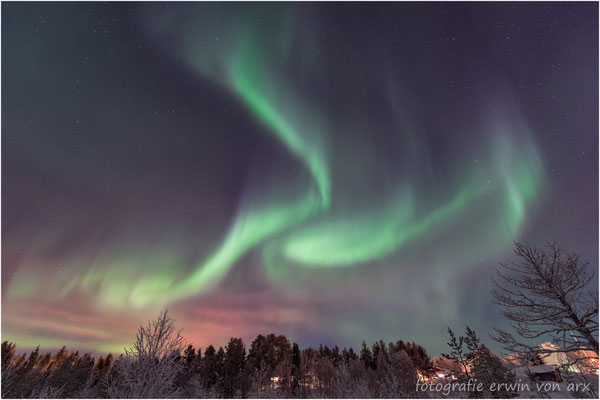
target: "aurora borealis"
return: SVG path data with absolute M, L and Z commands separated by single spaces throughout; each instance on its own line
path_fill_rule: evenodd
M 259 333 L 282 333 L 305 346 L 331 342 L 356 348 L 362 340 L 417 340 L 435 355 L 445 347 L 445 327 L 469 325 L 484 333 L 500 321 L 489 297 L 490 271 L 511 256 L 512 241 L 523 239 L 536 243 L 555 239 L 598 267 L 598 11 L 595 3 L 385 3 L 366 4 L 270 3 L 2 3 L 2 338 L 24 347 L 69 347 L 99 351 L 119 351 L 130 341 L 137 326 L 166 307 L 174 314 L 188 339 L 199 346 L 225 343 L 232 335 L 250 339 Z

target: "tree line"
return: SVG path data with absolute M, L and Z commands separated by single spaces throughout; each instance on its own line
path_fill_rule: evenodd
M 435 367 L 425 348 L 413 342 L 398 341 L 389 343 L 379 341 L 370 346 L 363 342 L 359 354 L 352 349 L 326 346 L 300 349 L 297 343 L 292 343 L 283 335 L 258 335 L 247 349 L 242 338 L 231 338 L 226 346 L 217 348 L 211 345 L 202 350 L 189 344 L 185 347 L 181 332 L 175 329 L 174 320 L 165 310 L 158 318 L 139 328 L 134 346 L 118 357 L 111 354 L 96 359 L 90 354 L 69 353 L 64 347 L 54 354 L 40 354 L 39 348 L 26 355 L 17 356 L 15 344 L 6 342 L 2 343 L 2 396 L 6 398 L 291 398 L 366 398 L 377 397 L 386 398 L 415 397 L 418 375 L 431 376 Z

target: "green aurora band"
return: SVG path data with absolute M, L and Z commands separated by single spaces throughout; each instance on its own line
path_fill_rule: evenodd
M 442 191 L 436 205 L 419 202 L 419 182 L 407 182 L 382 201 L 365 209 L 352 210 L 352 202 L 343 196 L 343 187 L 337 186 L 326 144 L 337 140 L 331 133 L 336 124 L 311 108 L 311 102 L 294 89 L 293 82 L 286 82 L 281 71 L 291 61 L 287 53 L 294 40 L 294 35 L 284 28 L 286 21 L 272 21 L 275 32 L 270 40 L 254 29 L 251 21 L 239 18 L 230 23 L 243 28 L 227 28 L 229 36 L 222 39 L 218 45 L 191 29 L 186 37 L 183 52 L 188 63 L 199 75 L 217 82 L 239 100 L 258 123 L 304 166 L 313 181 L 297 198 L 278 202 L 265 200 L 270 194 L 262 194 L 263 200 L 248 192 L 253 201 L 243 204 L 220 246 L 189 271 L 182 260 L 171 252 L 153 249 L 148 256 L 114 255 L 99 257 L 86 268 L 81 268 L 89 260 L 75 260 L 56 276 L 32 279 L 33 269 L 21 268 L 11 281 L 6 294 L 9 300 L 58 292 L 63 297 L 75 292 L 95 293 L 98 305 L 137 308 L 164 304 L 199 295 L 215 288 L 242 256 L 254 249 L 262 250 L 265 270 L 274 283 L 294 285 L 296 274 L 318 274 L 320 270 L 359 267 L 398 252 L 406 245 L 437 230 L 459 228 L 464 216 L 493 202 L 496 206 L 478 228 L 494 241 L 478 249 L 482 253 L 501 248 L 515 238 L 524 223 L 528 205 L 536 201 L 542 188 L 543 164 L 531 139 L 523 145 L 523 137 L 529 137 L 526 127 L 496 129 L 487 154 L 487 164 L 482 162 L 474 172 L 466 164 L 453 173 L 455 183 L 450 195 Z M 397 133 L 406 137 L 414 154 L 420 147 L 416 133 L 401 130 Z M 284 37 L 286 44 L 276 43 L 275 37 Z M 519 134 L 519 146 L 512 138 Z

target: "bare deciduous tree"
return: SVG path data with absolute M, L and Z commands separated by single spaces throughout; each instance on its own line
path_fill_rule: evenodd
M 499 305 L 503 316 L 510 320 L 514 333 L 496 328 L 492 337 L 508 352 L 517 354 L 527 359 L 531 359 L 537 355 L 545 355 L 558 352 L 575 352 L 585 354 L 598 353 L 598 291 L 592 284 L 594 276 L 588 269 L 588 263 L 580 261 L 579 256 L 575 253 L 562 250 L 556 243 L 547 243 L 545 248 L 537 248 L 526 243 L 516 242 L 515 253 L 519 261 L 501 264 L 502 270 L 497 270 L 494 278 L 495 288 L 492 292 L 495 304 Z M 539 344 L 543 341 L 548 341 L 556 345 L 556 349 L 540 349 Z
M 157 319 L 153 321 L 148 321 L 147 326 L 139 326 L 136 336 L 136 341 L 130 349 L 126 350 L 126 354 L 130 354 L 137 357 L 143 356 L 147 356 L 151 358 L 160 359 L 171 356 L 175 354 L 179 355 L 183 350 L 185 346 L 185 340 L 181 334 L 182 329 L 176 331 L 175 324 L 175 320 L 168 315 L 168 311 L 164 310 L 159 315 Z
M 145 326 L 140 326 L 136 336 L 136 341 L 131 349 L 126 350 L 126 354 L 115 363 L 113 374 L 105 379 L 106 392 L 110 398 L 179 398 L 182 392 L 176 385 L 176 378 L 184 366 L 178 359 L 185 345 L 181 332 L 175 328 L 175 321 L 166 310 L 160 313 L 158 319 L 151 321 Z

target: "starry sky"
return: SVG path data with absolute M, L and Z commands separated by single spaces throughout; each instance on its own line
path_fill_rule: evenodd
M 2 3 L 2 340 L 14 340 L 20 348 L 66 346 L 82 350 L 120 352 L 133 338 L 136 327 L 167 307 L 195 346 L 223 345 L 232 335 L 250 341 L 259 333 L 284 334 L 302 346 L 324 344 L 359 347 L 361 340 L 415 340 L 435 355 L 445 350 L 445 326 L 460 330 L 467 323 L 485 337 L 492 327 L 505 324 L 490 301 L 491 271 L 511 257 L 512 241 L 524 239 L 536 245 L 554 239 L 598 267 L 598 3 L 348 3 L 344 4 L 290 3 Z

